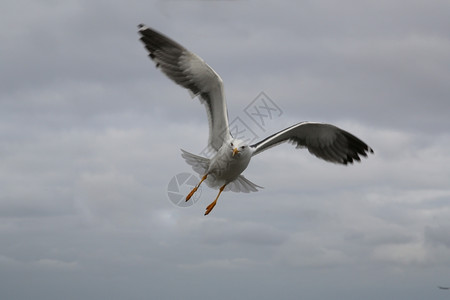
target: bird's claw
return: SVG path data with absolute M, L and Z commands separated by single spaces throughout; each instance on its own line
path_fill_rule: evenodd
M 198 187 L 194 187 L 191 191 L 186 197 L 186 201 L 185 199 L 186 202 L 190 200 L 190 199 L 196 191 L 197 191 Z
M 216 200 L 212 202 L 212 203 L 207 206 L 205 214 L 204 214 L 205 216 L 209 214 L 215 206 L 217 202 L 217 198 Z

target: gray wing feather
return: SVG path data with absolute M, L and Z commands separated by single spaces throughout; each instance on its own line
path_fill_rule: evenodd
M 222 145 L 224 140 L 228 140 L 231 136 L 229 132 L 226 103 L 223 91 L 223 82 L 219 75 L 199 57 L 176 42 L 156 31 L 141 24 L 139 27 L 140 39 L 144 44 L 149 53 L 149 57 L 155 62 L 157 67 L 176 83 L 186 88 L 195 96 L 200 96 L 201 103 L 205 104 L 210 128 L 208 144 L 211 148 L 217 151 Z
M 334 163 L 345 164 L 351 163 L 354 161 L 360 161 L 360 156 L 367 157 L 367 153 L 373 153 L 373 150 L 365 143 L 350 133 L 330 124 L 307 122 L 302 122 L 285 129 L 251 146 L 253 150 L 253 155 L 257 154 L 281 143 L 289 141 L 295 144 L 297 148 L 307 148 L 309 152 L 321 159 Z

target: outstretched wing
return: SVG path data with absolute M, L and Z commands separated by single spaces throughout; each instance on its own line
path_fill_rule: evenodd
M 199 57 L 171 39 L 140 23 L 139 27 L 140 39 L 145 45 L 145 47 L 149 52 L 149 56 L 166 75 L 176 83 L 190 90 L 192 94 L 200 96 L 201 103 L 205 104 L 209 123 L 209 136 L 208 145 L 213 149 L 217 151 L 222 145 L 224 140 L 228 140 L 231 136 L 229 130 L 226 103 L 223 91 L 223 82 L 219 75 Z
M 373 150 L 365 143 L 353 135 L 333 125 L 320 123 L 302 122 L 283 130 L 255 144 L 250 146 L 253 150 L 253 156 L 269 148 L 284 142 L 289 141 L 295 143 L 297 148 L 307 148 L 313 155 L 330 162 L 342 164 L 352 163 L 355 160 L 360 162 L 360 156 L 366 157 L 368 152 L 373 153 Z

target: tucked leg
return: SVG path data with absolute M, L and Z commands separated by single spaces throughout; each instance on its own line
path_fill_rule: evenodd
M 207 206 L 205 214 L 204 214 L 205 216 L 209 214 L 212 210 L 216 204 L 219 197 L 222 192 L 227 184 L 224 184 L 221 188 L 220 186 L 219 192 L 217 196 L 213 202 Z
M 200 182 L 196 185 L 186 197 L 186 201 L 185 199 L 186 203 L 193 195 L 198 189 L 201 183 L 207 178 L 207 174 L 205 174 L 202 178 Z

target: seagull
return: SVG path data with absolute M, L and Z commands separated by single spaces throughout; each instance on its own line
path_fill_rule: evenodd
M 209 131 L 208 148 L 212 150 L 212 158 L 207 158 L 193 154 L 181 149 L 183 158 L 201 177 L 200 181 L 186 197 L 186 202 L 190 199 L 204 181 L 209 187 L 220 189 L 214 201 L 207 206 L 205 215 L 209 214 L 215 206 L 219 197 L 223 191 L 244 192 L 255 192 L 262 187 L 255 184 L 241 174 L 248 166 L 252 157 L 272 147 L 285 142 L 291 142 L 298 148 L 307 148 L 310 153 L 323 160 L 333 163 L 346 165 L 355 161 L 360 161 L 360 156 L 367 157 L 367 153 L 373 153 L 372 149 L 365 143 L 350 133 L 330 124 L 314 122 L 301 122 L 284 129 L 254 144 L 249 145 L 242 140 L 233 137 L 230 132 L 225 98 L 222 79 L 204 60 L 178 43 L 141 23 L 138 28 L 139 36 L 151 58 L 159 69 L 177 84 L 189 90 L 193 97 L 198 97 L 201 103 L 205 106 L 209 123 Z

